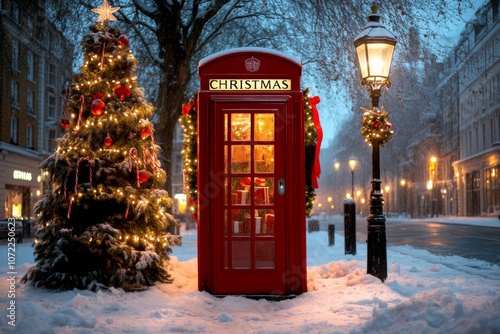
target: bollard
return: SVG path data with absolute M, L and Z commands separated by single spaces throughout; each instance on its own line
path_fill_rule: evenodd
M 344 200 L 344 226 L 345 248 L 345 254 L 349 254 L 356 255 L 357 250 L 356 249 L 356 220 L 355 205 L 355 201 L 351 199 Z
M 335 243 L 335 225 L 333 224 L 328 224 L 328 234 L 329 246 L 333 246 Z

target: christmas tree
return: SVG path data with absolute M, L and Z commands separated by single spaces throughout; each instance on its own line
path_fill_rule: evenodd
M 120 287 L 126 290 L 143 289 L 158 282 L 171 283 L 168 266 L 170 247 L 179 240 L 166 233 L 168 226 L 177 222 L 165 211 L 172 201 L 165 190 L 160 189 L 167 177 L 157 157 L 159 148 L 154 142 L 151 117 L 155 108 L 147 102 L 135 76 L 136 61 L 129 47 L 129 40 L 119 29 L 107 25 L 110 20 L 116 20 L 112 13 L 120 8 L 111 8 L 105 0 L 101 7 L 93 10 L 99 14 L 97 22 L 83 38 L 81 43 L 84 53 L 83 64 L 66 91 L 63 118 L 60 125 L 66 129 L 65 136 L 56 140 L 57 150 L 39 166 L 50 174 L 51 186 L 34 208 L 38 217 L 35 223 L 37 236 L 34 244 L 36 265 L 23 277 L 23 281 L 38 287 L 66 290 L 74 288 L 96 290 L 109 287 Z

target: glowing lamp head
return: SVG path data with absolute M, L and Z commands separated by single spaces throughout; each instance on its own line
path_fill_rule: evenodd
M 389 75 L 395 47 L 397 40 L 395 34 L 386 29 L 384 25 L 380 22 L 380 16 L 377 12 L 377 7 L 375 4 L 371 6 L 372 14 L 368 16 L 369 21 L 365 26 L 363 30 L 356 38 L 354 42 L 361 72 L 363 86 L 368 85 L 374 88 L 379 88 L 384 85 L 390 87 Z
M 350 167 L 351 171 L 354 171 L 357 163 L 357 160 L 354 158 L 350 158 L 348 162 L 348 163 Z

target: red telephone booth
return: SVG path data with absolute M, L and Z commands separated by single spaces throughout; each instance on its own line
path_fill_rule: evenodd
M 200 90 L 198 97 L 198 235 L 199 289 L 218 295 L 258 295 L 285 296 L 301 294 L 307 290 L 306 270 L 304 136 L 303 94 L 300 88 L 301 62 L 280 52 L 259 48 L 239 48 L 215 54 L 201 60 L 199 64 Z

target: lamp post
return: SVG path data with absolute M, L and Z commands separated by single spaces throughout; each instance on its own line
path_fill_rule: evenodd
M 378 6 L 374 3 L 371 7 L 371 13 L 368 17 L 368 21 L 363 30 L 354 41 L 362 77 L 361 85 L 366 87 L 370 94 L 372 109 L 378 108 L 382 86 L 390 87 L 389 74 L 396 42 L 396 36 L 386 29 L 380 21 L 380 17 L 377 13 Z M 383 199 L 381 193 L 379 150 L 381 142 L 375 138 L 372 142 L 372 187 L 370 195 L 370 214 L 367 218 L 368 227 L 367 246 L 367 272 L 383 281 L 387 278 L 387 253 L 386 244 L 385 217 L 383 213 Z
M 406 210 L 407 212 L 406 205 L 406 195 L 407 197 L 406 188 L 406 181 L 404 178 L 400 180 L 400 185 L 402 186 L 403 190 L 403 194 L 402 198 L 403 202 L 403 208 L 404 216 L 406 219 Z
M 384 188 L 386 194 L 387 200 L 387 211 L 390 212 L 390 205 L 389 201 L 390 197 L 389 194 L 390 190 L 390 186 L 388 185 L 387 184 Z
M 352 197 L 354 200 L 354 173 L 357 162 L 357 160 L 353 157 L 351 157 L 348 161 L 348 163 L 350 167 L 352 176 L 352 180 L 351 185 L 352 185 L 351 190 Z
M 431 205 L 431 217 L 433 217 L 437 210 L 436 205 L 437 199 L 435 195 L 436 170 L 436 166 L 437 158 L 435 155 L 432 155 L 429 160 L 429 174 L 430 172 L 429 186 Z

